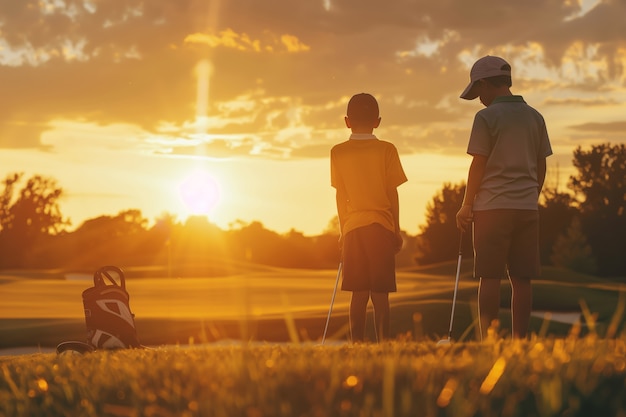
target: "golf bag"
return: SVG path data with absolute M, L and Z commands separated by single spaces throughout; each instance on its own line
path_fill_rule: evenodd
M 140 345 L 136 331 L 134 317 L 129 305 L 129 296 L 125 286 L 125 278 L 122 270 L 114 266 L 106 266 L 97 270 L 94 275 L 94 286 L 85 290 L 82 294 L 87 332 L 87 342 L 95 349 L 105 349 L 138 348 Z
M 87 343 L 75 341 L 63 342 L 57 346 L 57 352 L 61 353 L 68 350 L 83 353 L 100 349 L 113 349 L 136 348 L 142 347 L 139 342 L 135 326 L 134 315 L 130 310 L 128 293 L 125 286 L 125 277 L 123 271 L 115 266 L 104 266 L 94 273 L 94 286 L 85 290 L 82 294 L 87 334 Z

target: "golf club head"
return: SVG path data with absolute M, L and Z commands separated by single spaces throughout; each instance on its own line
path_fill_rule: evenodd
M 439 346 L 446 346 L 451 344 L 451 342 L 450 338 L 445 338 L 447 339 L 443 339 L 439 341 L 438 341 L 436 345 Z

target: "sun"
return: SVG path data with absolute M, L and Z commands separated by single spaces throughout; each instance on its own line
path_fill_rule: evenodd
M 187 210 L 189 215 L 206 215 L 211 213 L 220 200 L 221 192 L 219 184 L 213 175 L 207 171 L 199 169 L 187 175 L 179 184 L 179 195 Z

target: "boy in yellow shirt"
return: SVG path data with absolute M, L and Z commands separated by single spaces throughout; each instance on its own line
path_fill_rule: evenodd
M 397 150 L 392 143 L 380 140 L 372 132 L 380 125 L 379 108 L 376 100 L 371 94 L 361 93 L 353 96 L 348 104 L 345 124 L 352 132 L 349 140 L 336 145 L 331 149 L 331 184 L 336 190 L 336 201 L 341 233 L 340 241 L 342 248 L 343 270 L 342 290 L 352 292 L 349 315 L 352 342 L 363 342 L 365 334 L 367 304 L 371 298 L 374 308 L 376 334 L 379 341 L 389 337 L 390 319 L 388 293 L 396 291 L 395 256 L 402 246 L 399 222 L 399 203 L 397 187 L 407 181 Z

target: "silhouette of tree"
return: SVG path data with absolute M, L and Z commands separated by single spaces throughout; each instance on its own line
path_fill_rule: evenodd
M 582 233 L 580 221 L 578 217 L 574 217 L 570 225 L 564 234 L 561 234 L 556 240 L 551 258 L 553 265 L 589 274 L 597 274 L 597 263 L 590 247 L 587 242 L 586 238 Z
M 250 262 L 275 265 L 281 256 L 278 249 L 281 242 L 281 236 L 275 232 L 266 229 L 261 222 L 255 221 L 248 224 L 239 221 L 241 228 L 230 231 L 233 252 L 238 259 L 242 259 Z
M 58 204 L 62 191 L 52 179 L 34 176 L 20 189 L 23 174 L 11 174 L 2 181 L 3 187 L 0 192 L 0 267 L 42 267 L 77 266 L 93 269 L 108 263 L 130 265 L 172 265 L 185 262 L 210 263 L 212 259 L 229 259 L 278 266 L 320 268 L 335 267 L 340 256 L 338 241 L 338 218 L 332 217 L 322 235 L 308 237 L 295 230 L 282 235 L 265 228 L 262 223 L 237 221 L 225 232 L 202 216 L 191 217 L 182 225 L 172 215 L 163 215 L 151 229 L 139 210 L 125 210 L 114 216 L 100 216 L 86 221 L 72 233 L 63 228 L 70 223 L 62 217 Z M 623 209 L 626 204 L 626 145 L 602 144 L 585 151 L 578 147 L 574 153 L 574 165 L 579 171 L 569 179 L 572 195 L 558 192 L 557 188 L 544 187 L 540 207 L 540 248 L 543 262 L 551 259 L 561 265 L 584 268 L 588 272 L 594 269 L 592 263 L 570 262 L 571 258 L 588 259 L 584 241 L 589 244 L 601 275 L 626 276 L 626 216 Z M 466 185 L 445 183 L 427 206 L 426 223 L 420 227 L 420 235 L 413 237 L 404 234 L 405 246 L 396 259 L 399 266 L 414 261 L 425 264 L 456 259 L 459 233 L 455 223 L 455 215 L 462 201 Z M 464 238 L 463 253 L 472 253 L 471 235 Z M 580 227 L 572 222 L 575 216 L 580 219 Z M 214 268 L 213 275 L 223 272 Z
M 4 188 L 0 197 L 0 232 L 8 228 L 12 220 L 11 211 L 10 211 L 14 196 L 14 191 L 17 184 L 23 174 L 13 173 L 15 174 L 9 174 L 3 181 Z
M 555 244 L 560 235 L 569 227 L 577 211 L 573 206 L 574 200 L 571 194 L 559 192 L 557 186 L 551 187 L 543 187 L 541 201 L 538 208 L 539 212 L 539 225 L 540 239 L 539 244 L 540 254 L 540 258 L 543 264 L 550 263 L 553 250 Z
M 106 264 L 119 265 L 133 265 L 140 261 L 145 254 L 142 245 L 147 239 L 147 221 L 138 209 L 130 209 L 119 212 L 116 216 L 104 215 L 84 221 L 75 231 L 68 236 L 64 236 L 59 239 L 59 246 L 63 247 L 65 252 L 72 256 L 67 260 L 68 266 L 92 269 L 96 269 Z
M 339 216 L 334 216 L 328 223 L 326 227 L 323 232 L 325 234 L 333 234 L 339 237 L 340 231 Z
M 25 255 L 33 250 L 36 243 L 45 241 L 50 237 L 60 232 L 70 222 L 63 219 L 59 208 L 58 201 L 64 191 L 56 185 L 56 180 L 38 175 L 31 177 L 16 196 L 16 189 L 23 177 L 23 173 L 9 174 L 3 182 L 5 188 L 0 196 L 0 252 L 3 256 L 0 260 L 0 265 L 14 267 L 23 266 L 25 259 Z
M 309 238 L 313 241 L 313 253 L 317 255 L 318 262 L 315 264 L 315 268 L 336 268 L 341 257 L 341 252 L 338 241 L 339 235 L 334 233 L 326 233 Z
M 314 268 L 319 266 L 318 255 L 314 250 L 314 242 L 311 238 L 304 236 L 304 234 L 292 228 L 288 233 L 282 236 L 282 241 L 280 245 L 280 252 L 277 257 L 278 265 L 294 268 Z
M 417 241 L 415 260 L 420 264 L 428 264 L 453 259 L 458 255 L 458 231 L 456 227 L 456 213 L 462 203 L 465 190 L 465 183 L 454 185 L 445 182 L 442 190 L 435 195 L 427 207 L 426 222 L 420 229 L 421 233 L 416 237 Z M 569 225 L 576 211 L 571 205 L 574 199 L 570 194 L 558 192 L 556 185 L 554 188 L 544 187 L 542 195 L 542 202 L 539 206 L 540 222 L 540 248 L 541 258 L 544 263 L 549 262 L 556 239 Z M 464 236 L 462 251 L 466 255 L 473 253 L 472 241 L 471 236 Z
M 172 235 L 172 242 L 175 259 L 198 262 L 204 259 L 209 259 L 220 258 L 226 252 L 225 234 L 219 227 L 209 221 L 207 216 L 197 215 L 188 217 L 181 229 L 177 227 Z
M 595 213 L 623 215 L 626 202 L 624 198 L 626 194 L 626 145 L 622 144 L 613 146 L 609 143 L 592 146 L 591 150 L 585 151 L 579 146 L 575 149 L 573 163 L 579 172 L 570 178 L 570 184 L 580 201 L 579 206 L 582 214 Z
M 143 217 L 140 210 L 136 209 L 130 209 L 119 212 L 116 216 L 104 215 L 84 221 L 77 229 L 76 233 L 83 235 L 91 235 L 98 236 L 100 240 L 104 240 L 122 237 L 128 237 L 145 231 L 147 226 L 148 220 Z
M 442 190 L 438 192 L 427 206 L 426 217 L 426 224 L 420 227 L 421 233 L 417 236 L 415 260 L 419 264 L 430 264 L 449 260 L 457 258 L 458 254 L 459 232 L 456 226 L 456 214 L 462 203 L 465 190 L 465 182 L 458 184 L 444 183 Z M 472 253 L 471 237 L 466 236 L 463 241 L 463 253 Z
M 181 225 L 177 220 L 176 216 L 166 212 L 157 217 L 154 224 L 150 229 L 148 233 L 148 244 L 150 252 L 159 253 L 165 261 L 171 254 L 171 248 L 175 231 L 181 227 Z
M 570 177 L 570 185 L 576 196 L 581 215 L 582 232 L 587 238 L 594 254 L 597 258 L 599 275 L 626 277 L 626 238 L 626 214 L 625 210 L 626 202 L 626 144 L 614 145 L 607 143 L 593 146 L 590 150 L 586 151 L 579 147 L 574 151 L 573 165 L 578 169 L 578 173 Z

